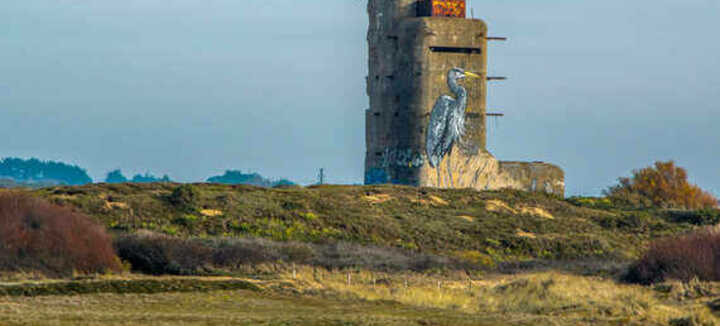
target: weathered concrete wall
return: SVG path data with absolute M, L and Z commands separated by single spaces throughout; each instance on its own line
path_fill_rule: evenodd
M 565 191 L 564 172 L 562 169 L 555 165 L 542 162 L 500 162 L 500 173 L 508 175 L 511 180 L 515 183 L 511 188 L 534 192 L 535 191 L 551 193 L 563 196 Z
M 482 20 L 438 17 L 417 17 L 418 0 L 369 0 L 368 9 L 370 19 L 368 35 L 369 49 L 369 74 L 367 78 L 367 92 L 370 98 L 370 107 L 366 113 L 366 184 L 389 183 L 421 186 L 489 189 L 510 188 L 547 191 L 564 194 L 563 173 L 559 168 L 529 163 L 501 163 L 486 150 L 487 40 L 487 26 Z M 432 109 L 439 96 L 452 95 L 447 84 L 447 72 L 456 66 L 480 74 L 483 79 L 465 79 L 461 85 L 467 90 L 468 102 L 465 117 L 465 133 L 437 168 L 430 167 L 425 149 L 426 135 Z
M 391 177 L 389 173 L 390 156 L 396 156 L 404 154 L 393 150 L 396 137 L 396 132 L 391 129 L 393 122 L 392 116 L 404 99 L 395 97 L 402 96 L 403 92 L 394 88 L 399 84 L 394 79 L 397 72 L 397 57 L 402 54 L 399 49 L 399 38 L 395 32 L 395 28 L 403 18 L 414 17 L 417 10 L 417 2 L 413 0 L 368 0 L 369 28 L 367 37 L 369 46 L 369 70 L 367 80 L 367 91 L 370 101 L 370 107 L 366 113 L 366 183 L 384 183 L 391 182 L 396 183 L 413 184 L 412 180 L 407 180 L 399 175 Z
M 563 170 L 554 165 L 540 162 L 500 162 L 488 152 L 469 156 L 456 152 L 451 154 L 450 158 L 444 161 L 438 169 L 428 169 L 427 174 L 427 182 L 419 184 L 425 186 L 445 185 L 449 184 L 448 175 L 446 171 L 448 163 L 453 164 L 454 188 L 472 188 L 480 190 L 492 190 L 508 188 L 534 192 L 544 192 L 564 196 L 565 187 Z M 431 182 L 439 178 L 441 181 Z
M 426 130 L 432 108 L 438 97 L 450 94 L 446 80 L 447 72 L 456 66 L 485 75 L 487 61 L 484 54 L 487 46 L 485 37 L 486 25 L 480 20 L 472 20 L 437 17 L 416 17 L 417 1 L 389 1 L 371 0 L 369 4 L 370 28 L 368 35 L 370 52 L 369 61 L 370 66 L 367 87 L 371 107 L 366 113 L 366 183 L 386 183 L 438 186 L 427 181 L 426 160 L 424 149 Z M 456 148 L 469 156 L 485 151 L 485 96 L 486 80 L 482 79 L 469 82 L 465 85 L 469 95 L 466 134 Z M 479 53 L 447 53 L 431 51 L 432 47 L 470 48 L 477 49 Z

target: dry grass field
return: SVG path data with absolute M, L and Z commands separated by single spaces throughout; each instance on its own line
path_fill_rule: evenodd
M 219 291 L 207 293 L 130 294 L 101 294 L 77 296 L 54 296 L 31 298 L 12 298 L 0 299 L 0 324 L 5 325 L 429 325 L 482 325 L 479 317 L 433 309 L 423 309 L 397 304 L 333 300 L 322 298 L 263 295 L 249 291 Z
M 489 275 L 471 281 L 455 277 L 434 277 L 418 274 L 382 274 L 366 271 L 357 271 L 350 274 L 350 284 L 346 272 L 330 272 L 309 267 L 299 267 L 294 278 L 291 271 L 271 280 L 248 280 L 257 285 L 257 289 L 189 292 L 139 293 L 99 293 L 79 295 L 17 296 L 0 297 L 0 325 L 449 325 L 717 325 L 711 310 L 713 300 L 720 296 L 720 285 L 709 283 L 666 283 L 653 287 L 620 284 L 608 279 L 550 272 L 513 275 Z M 148 276 L 109 276 L 83 282 L 105 282 L 111 280 L 126 279 L 132 282 L 148 280 Z M 194 278 L 204 282 L 228 282 L 232 278 Z M 165 277 L 152 280 L 165 282 L 179 279 Z M 42 280 L 39 284 L 53 283 Z

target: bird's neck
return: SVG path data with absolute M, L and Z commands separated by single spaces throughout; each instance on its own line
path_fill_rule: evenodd
M 467 96 L 467 92 L 465 88 L 459 85 L 456 80 L 450 80 L 448 83 L 450 89 L 457 97 L 457 99 L 464 102 L 465 101 Z

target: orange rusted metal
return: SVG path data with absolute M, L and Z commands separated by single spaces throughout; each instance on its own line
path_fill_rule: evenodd
M 419 16 L 451 17 L 466 18 L 466 0 L 423 0 L 421 3 L 419 12 Z

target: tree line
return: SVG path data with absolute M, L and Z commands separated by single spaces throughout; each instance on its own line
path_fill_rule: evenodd
M 85 170 L 75 165 L 71 165 L 59 162 L 48 161 L 44 161 L 34 158 L 29 159 L 11 158 L 0 159 L 0 179 L 9 179 L 17 182 L 28 183 L 44 183 L 74 185 L 80 185 L 90 183 L 93 181 L 89 176 Z
M 70 185 L 82 185 L 94 182 L 85 169 L 78 166 L 56 161 L 43 161 L 36 158 L 25 159 L 17 158 L 5 158 L 0 160 L 0 187 L 27 186 Z M 296 184 L 286 179 L 273 180 L 256 173 L 244 173 L 238 170 L 228 170 L 222 175 L 210 177 L 206 181 L 211 183 L 234 184 L 244 184 L 268 187 Z M 136 174 L 130 178 L 126 177 L 120 169 L 116 169 L 107 173 L 103 183 L 141 183 L 174 182 L 168 175 L 158 177 L 149 172 L 142 174 Z

